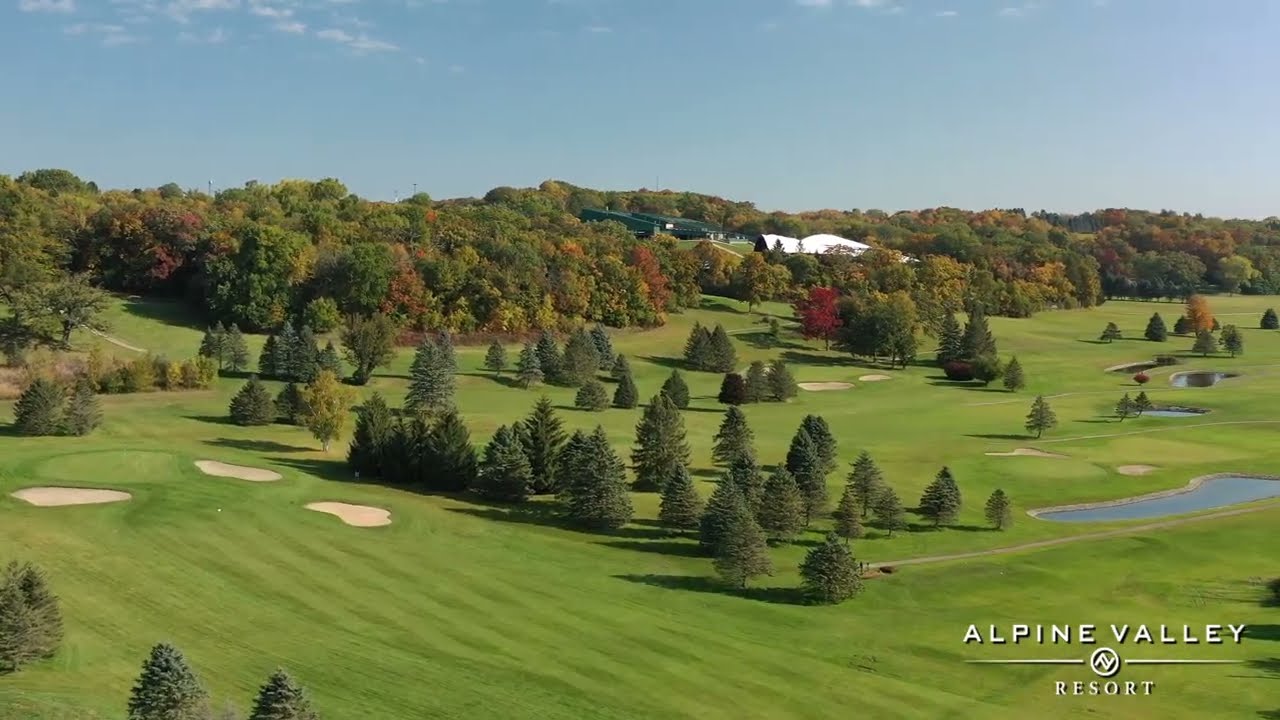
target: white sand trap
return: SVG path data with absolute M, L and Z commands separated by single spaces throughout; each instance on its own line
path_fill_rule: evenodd
M 1005 457 L 1022 456 L 1048 458 L 1067 458 L 1067 455 L 1047 452 L 1031 448 L 1019 448 L 1009 452 L 988 452 L 984 454 L 990 456 Z
M 880 374 L 873 374 L 869 375 L 865 375 L 858 378 L 861 382 L 874 382 L 892 380 L 891 376 Z
M 807 382 L 797 384 L 802 389 L 808 391 L 824 391 L 845 390 L 853 387 L 852 383 L 840 382 Z
M 377 527 L 391 524 L 390 511 L 375 507 L 337 502 L 316 502 L 305 505 L 306 509 L 334 515 L 349 525 L 359 527 Z
M 205 474 L 221 477 L 229 477 L 254 482 L 270 482 L 282 479 L 281 475 L 273 471 L 243 466 L 233 465 L 211 460 L 201 460 L 194 463 Z
M 43 507 L 99 504 L 126 501 L 131 499 L 131 495 L 126 492 L 112 490 L 62 487 L 32 487 L 13 492 L 11 496 L 34 505 Z
M 1118 467 L 1117 470 L 1120 474 L 1130 476 L 1138 476 L 1147 474 L 1158 469 L 1156 466 L 1144 465 L 1124 465 Z

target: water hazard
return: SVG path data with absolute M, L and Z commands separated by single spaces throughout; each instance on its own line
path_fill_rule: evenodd
M 1207 480 L 1190 490 L 1158 497 L 1128 499 L 1097 507 L 1037 513 L 1040 519 L 1061 522 L 1098 522 L 1157 518 L 1231 506 L 1280 496 L 1280 481 L 1255 477 L 1239 476 L 1223 476 Z
M 1226 379 L 1237 377 L 1236 373 L 1197 371 L 1193 372 L 1183 372 L 1175 373 L 1170 376 L 1170 383 L 1173 387 L 1182 388 L 1190 388 L 1211 387 Z

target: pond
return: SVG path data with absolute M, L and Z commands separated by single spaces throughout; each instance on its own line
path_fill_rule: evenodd
M 1170 376 L 1170 383 L 1173 387 L 1182 388 L 1192 388 L 1211 387 L 1226 379 L 1237 377 L 1235 373 L 1208 371 L 1184 372 L 1175 373 Z
M 1155 409 L 1146 411 L 1141 415 L 1144 417 L 1158 417 L 1171 418 L 1200 417 L 1205 414 L 1204 411 L 1198 411 L 1175 409 Z
M 1198 484 L 1194 480 L 1188 489 L 1131 498 L 1093 506 L 1033 513 L 1040 519 L 1061 522 L 1097 522 L 1156 518 L 1236 505 L 1280 496 L 1280 480 L 1236 475 L 1209 476 Z

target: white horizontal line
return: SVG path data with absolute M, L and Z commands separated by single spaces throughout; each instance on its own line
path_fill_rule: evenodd
M 1237 664 L 1244 661 L 1238 660 L 1213 660 L 1191 659 L 1125 659 L 1125 664 L 1145 665 L 1164 664 Z
M 1009 660 L 969 660 L 965 662 L 973 664 L 1084 664 L 1084 659 L 1013 659 Z

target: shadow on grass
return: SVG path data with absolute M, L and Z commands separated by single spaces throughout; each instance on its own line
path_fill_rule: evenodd
M 732 336 L 756 349 L 767 350 L 777 349 L 788 350 L 807 350 L 809 346 L 779 338 L 775 339 L 768 330 L 745 333 L 741 332 Z
M 1273 657 L 1271 658 L 1254 659 L 1246 662 L 1247 666 L 1251 669 L 1268 675 L 1270 679 L 1280 679 L 1280 657 Z
M 691 476 L 705 480 L 716 481 L 723 477 L 728 468 L 694 468 L 689 471 Z
M 0 426 L 0 436 L 9 437 L 19 437 L 20 435 L 15 424 L 11 423 L 6 423 Z
M 187 415 L 183 418 L 212 424 L 229 425 L 236 425 L 226 416 L 192 415 Z
M 770 588 L 756 588 L 750 587 L 743 589 L 733 588 L 714 578 L 698 576 L 687 576 L 647 574 L 643 575 L 614 575 L 615 579 L 667 589 L 716 594 L 736 597 L 774 604 L 799 605 L 808 604 L 801 590 L 797 588 L 780 587 Z
M 396 485 L 377 479 L 356 479 L 353 473 L 346 465 L 344 457 L 345 453 L 339 454 L 337 450 L 331 449 L 331 455 L 333 459 L 303 459 L 284 456 L 274 456 L 267 459 L 279 464 L 323 479 L 350 484 L 369 485 L 409 490 L 413 489 Z
M 789 364 L 837 367 L 862 367 L 878 369 L 884 367 L 877 363 L 871 363 L 846 355 L 833 356 L 820 354 L 813 352 L 800 352 L 792 350 L 788 350 L 782 353 L 782 359 Z
M 314 448 L 290 445 L 273 441 L 224 438 L 219 438 L 212 440 L 202 441 L 208 445 L 262 453 L 275 452 L 308 452 L 314 450 Z
M 681 542 L 676 540 L 643 541 L 627 540 L 597 542 L 597 545 L 627 550 L 672 556 L 692 558 L 698 558 L 709 557 L 697 542 Z
M 1105 418 L 1096 418 L 1094 419 L 1077 419 L 1072 421 L 1076 423 L 1089 424 L 1109 424 L 1113 422 L 1113 419 Z
M 664 539 L 668 537 L 667 531 L 648 527 L 626 527 L 612 531 L 594 531 L 582 529 L 569 523 L 556 506 L 546 503 L 528 503 L 522 505 L 506 507 L 478 506 L 459 508 L 445 508 L 450 512 L 502 522 L 543 526 L 582 533 L 599 537 L 610 537 L 644 539 Z
M 704 295 L 699 304 L 699 308 L 705 310 L 722 311 L 742 315 L 748 314 L 746 310 L 742 309 L 729 301 L 715 296 L 710 296 Z
M 925 522 L 921 523 L 908 523 L 908 530 L 913 533 L 918 532 L 958 531 L 963 532 L 996 532 L 995 528 L 989 526 L 971 525 L 942 525 L 935 527 L 931 522 Z
M 461 376 L 481 378 L 486 379 L 508 388 L 520 389 L 524 389 L 515 375 L 496 375 L 491 372 L 466 372 L 457 374 Z
M 124 311 L 133 316 L 168 325 L 187 328 L 204 329 L 196 313 L 188 306 L 179 300 L 157 299 L 144 300 L 129 298 L 124 305 Z
M 637 360 L 643 361 L 663 367 L 673 369 L 678 369 L 687 372 L 700 372 L 695 369 L 690 367 L 684 359 L 675 357 L 645 355 L 647 356 L 637 356 Z
M 965 437 L 996 440 L 1033 440 L 1038 439 L 1034 436 L 1023 434 L 966 434 Z

